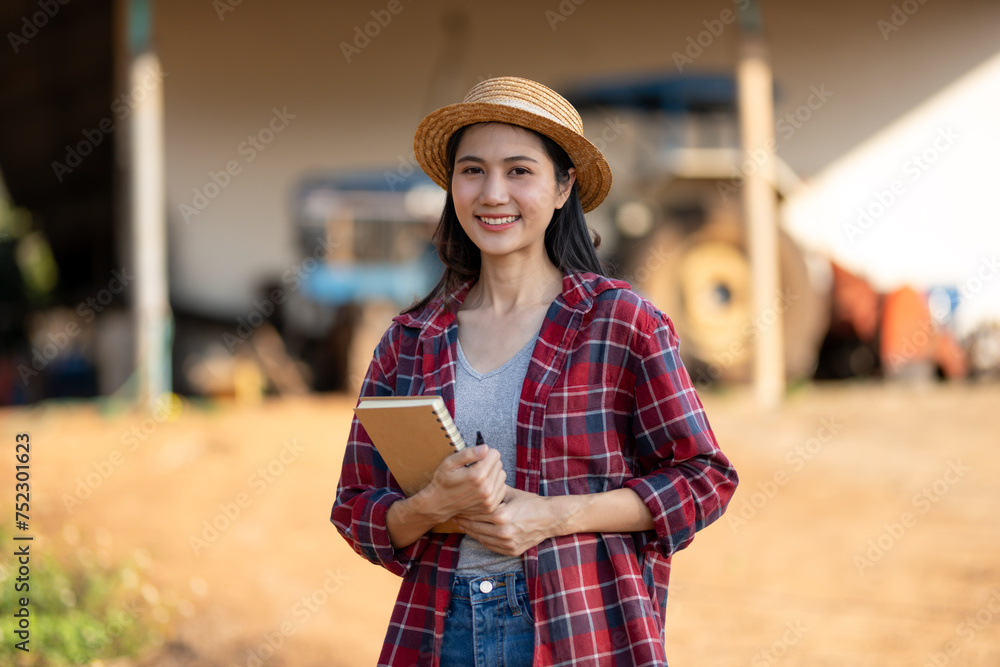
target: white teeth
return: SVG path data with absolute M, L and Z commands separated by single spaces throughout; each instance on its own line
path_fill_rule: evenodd
M 487 224 L 492 225 L 498 225 L 507 224 L 513 222 L 517 220 L 519 216 L 508 216 L 501 218 L 489 218 L 481 217 L 480 219 Z

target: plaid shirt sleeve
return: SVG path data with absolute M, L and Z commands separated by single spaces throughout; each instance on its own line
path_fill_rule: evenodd
M 536 357 L 543 372 L 529 373 L 527 393 L 537 401 L 523 411 L 525 453 L 519 468 L 531 491 L 535 477 L 540 495 L 586 494 L 631 487 L 650 509 L 655 529 L 631 533 L 584 533 L 547 539 L 530 552 L 526 566 L 537 630 L 536 657 L 537 665 L 665 665 L 664 622 L 672 555 L 689 544 L 697 531 L 721 516 L 738 483 L 735 471 L 721 452 L 678 352 L 678 339 L 667 316 L 625 286 L 582 276 L 579 283 L 594 286 L 592 296 L 564 302 L 553 316 Z M 532 448 L 540 448 L 540 467 L 533 464 Z
M 335 502 L 331 515 L 331 522 L 357 553 L 399 576 L 405 576 L 413 563 L 425 549 L 430 539 L 428 533 L 411 545 L 398 551 L 393 548 L 386 525 L 386 514 L 392 503 L 405 497 L 355 416 L 352 421 Z M 377 348 L 361 388 L 361 397 L 394 395 L 396 362 L 399 349 L 400 327 L 394 324 L 384 335 Z
M 641 474 L 624 483 L 641 497 L 653 515 L 655 536 L 642 545 L 641 550 L 656 550 L 666 558 L 690 544 L 696 532 L 718 519 L 725 510 L 738 482 L 736 472 L 722 452 L 710 427 L 703 407 L 679 355 L 679 342 L 672 323 L 663 312 L 642 310 L 637 318 L 638 332 L 633 346 L 636 356 L 635 405 L 632 417 L 632 432 L 635 438 L 636 458 Z

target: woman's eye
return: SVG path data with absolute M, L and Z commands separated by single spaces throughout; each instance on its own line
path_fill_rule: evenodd
M 531 173 L 527 168 L 521 167 L 516 167 L 511 170 L 513 174 L 518 175 L 526 175 Z
M 482 172 L 481 168 L 474 166 L 469 166 L 462 170 L 462 174 L 477 174 Z

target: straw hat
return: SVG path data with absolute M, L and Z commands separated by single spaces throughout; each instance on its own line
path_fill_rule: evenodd
M 480 82 L 469 91 L 463 102 L 443 107 L 427 115 L 419 125 L 414 138 L 415 155 L 422 168 L 438 185 L 447 190 L 449 186 L 449 165 L 447 159 L 447 146 L 449 138 L 462 127 L 481 122 L 500 122 L 521 126 L 538 132 L 552 139 L 566 151 L 576 169 L 576 183 L 583 210 L 588 213 L 602 202 L 610 189 L 612 177 L 609 165 L 600 150 L 584 137 L 581 117 L 571 104 L 551 89 L 531 80 L 514 77 L 499 77 Z

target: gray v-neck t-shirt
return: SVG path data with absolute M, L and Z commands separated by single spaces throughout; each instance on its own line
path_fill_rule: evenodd
M 497 369 L 484 374 L 478 372 L 468 363 L 459 343 L 455 393 L 455 422 L 466 443 L 472 445 L 476 442 L 476 431 L 481 431 L 486 443 L 500 452 L 503 467 L 507 475 L 506 482 L 508 486 L 514 487 L 516 468 L 516 420 L 521 391 L 536 340 L 537 334 L 513 357 Z M 493 552 L 471 537 L 465 536 L 461 541 L 457 572 L 463 576 L 480 576 L 519 571 L 523 568 L 521 556 L 507 556 Z

